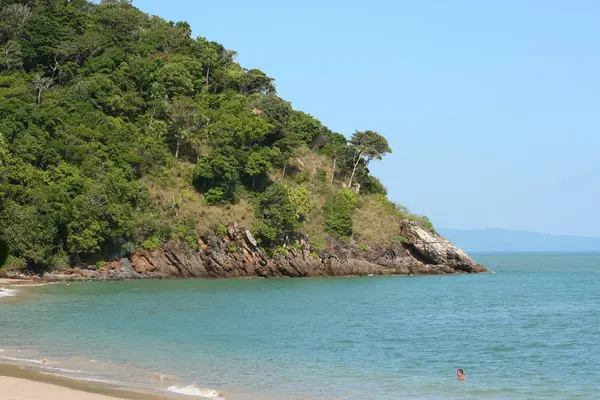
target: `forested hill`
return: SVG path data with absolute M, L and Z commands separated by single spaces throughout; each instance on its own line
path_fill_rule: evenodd
M 276 95 L 274 80 L 258 69 L 246 69 L 235 62 L 235 52 L 204 38 L 192 39 L 190 26 L 184 22 L 173 23 L 141 12 L 128 1 L 101 1 L 98 5 L 85 0 L 0 0 L 0 237 L 8 244 L 11 254 L 6 268 L 46 268 L 83 263 L 101 263 L 141 249 L 156 250 L 171 239 L 198 246 L 198 233 L 208 229 L 222 235 L 227 223 L 235 221 L 251 229 L 263 249 L 272 255 L 294 245 L 299 236 L 308 234 L 315 249 L 334 238 L 362 246 L 383 245 L 399 240 L 395 223 L 401 218 L 417 219 L 432 229 L 429 222 L 388 201 L 381 182 L 369 174 L 368 164 L 392 152 L 385 138 L 374 131 L 343 132 L 352 138 L 333 132 L 312 116 L 296 110 Z

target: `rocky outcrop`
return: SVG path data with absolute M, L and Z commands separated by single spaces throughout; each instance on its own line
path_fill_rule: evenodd
M 464 251 L 454 246 L 447 240 L 438 234 L 433 233 L 425 229 L 416 222 L 412 221 L 404 220 L 400 222 L 400 234 L 404 239 L 404 247 L 408 249 L 414 257 L 427 264 L 440 265 L 445 265 L 457 271 L 461 271 L 469 273 L 478 272 L 486 272 L 484 267 L 475 263 Z
M 69 269 L 45 274 L 44 279 L 50 280 L 127 279 L 162 278 L 223 278 L 246 277 L 315 277 L 338 276 L 393 275 L 425 275 L 486 272 L 485 267 L 477 264 L 464 252 L 439 235 L 430 232 L 415 222 L 404 220 L 399 223 L 399 231 L 402 240 L 393 246 L 381 248 L 369 248 L 332 240 L 327 244 L 326 249 L 317 251 L 311 248 L 308 236 L 303 238 L 280 254 L 272 258 L 267 257 L 259 248 L 250 231 L 235 224 L 228 225 L 226 238 L 218 238 L 212 233 L 205 233 L 198 241 L 198 250 L 192 250 L 187 244 L 169 242 L 161 250 L 137 252 L 126 259 L 106 264 L 101 268 L 94 267 Z

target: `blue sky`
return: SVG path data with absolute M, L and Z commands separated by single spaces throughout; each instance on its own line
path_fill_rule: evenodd
M 173 21 L 188 20 L 195 35 L 204 36 L 240 53 L 237 60 L 246 68 L 258 68 L 275 78 L 279 94 L 296 108 L 311 113 L 335 131 L 349 135 L 356 129 L 373 129 L 386 136 L 395 152 L 371 168 L 387 185 L 391 198 L 430 218 L 437 227 L 468 228 L 500 227 L 553 233 L 600 236 L 600 23 L 600 1 L 518 0 L 488 1 L 474 0 L 368 1 L 348 0 L 308 0 L 293 2 L 278 0 L 240 0 L 218 1 L 178 0 L 134 0 L 136 7 Z

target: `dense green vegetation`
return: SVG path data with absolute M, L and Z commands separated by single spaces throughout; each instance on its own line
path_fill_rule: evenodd
M 273 251 L 294 243 L 299 234 L 309 234 L 316 245 L 331 236 L 358 241 L 384 242 L 381 230 L 394 241 L 394 220 L 413 215 L 387 201 L 383 185 L 368 172 L 369 163 L 392 151 L 384 137 L 372 131 L 355 132 L 351 140 L 324 127 L 319 120 L 294 108 L 276 95 L 274 80 L 258 69 L 245 69 L 235 62 L 236 53 L 203 38 L 192 39 L 190 26 L 184 22 L 173 23 L 141 12 L 126 1 L 102 1 L 98 5 L 85 0 L 0 0 L 0 236 L 10 247 L 9 268 L 44 268 L 113 259 L 141 248 L 156 249 L 170 239 L 180 239 L 195 248 L 199 232 L 207 228 L 223 236 L 225 223 L 236 221 L 249 225 L 265 250 Z

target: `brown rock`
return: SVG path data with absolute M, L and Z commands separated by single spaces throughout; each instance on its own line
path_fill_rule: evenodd
M 288 254 L 270 260 L 261 252 L 256 241 L 250 231 L 235 224 L 228 224 L 226 238 L 220 239 L 210 232 L 205 234 L 198 240 L 199 250 L 194 250 L 184 243 L 169 242 L 159 251 L 144 251 L 133 254 L 127 259 L 108 263 L 102 271 L 72 268 L 44 275 L 45 280 L 129 279 L 152 278 L 220 278 L 243 277 L 304 277 L 315 276 L 424 275 L 487 272 L 485 267 L 478 265 L 465 253 L 440 236 L 425 229 L 415 222 L 406 220 L 399 223 L 399 234 L 406 239 L 402 243 L 387 247 L 370 246 L 366 250 L 355 244 L 329 239 L 326 249 L 320 250 L 318 255 L 312 251 L 308 237 L 300 238 L 296 247 L 288 250 Z M 239 251 L 232 251 L 232 241 L 239 243 Z

